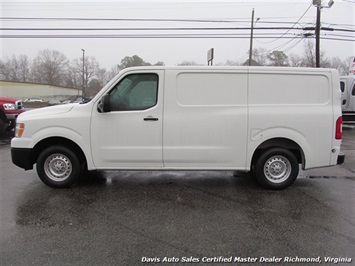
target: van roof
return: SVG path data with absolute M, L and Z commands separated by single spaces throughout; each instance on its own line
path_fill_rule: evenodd
M 354 80 L 355 79 L 355 75 L 349 75 L 347 76 L 340 76 L 339 78 L 343 80 Z
M 251 72 L 258 71 L 267 72 L 282 72 L 286 73 L 293 72 L 324 73 L 328 73 L 334 71 L 338 71 L 334 69 L 324 68 L 316 68 L 294 67 L 285 67 L 263 66 L 139 66 L 137 67 L 131 67 L 120 70 L 126 72 L 126 71 L 143 70 L 153 70 L 151 69 L 159 70 L 188 70 L 213 71 L 242 71 Z

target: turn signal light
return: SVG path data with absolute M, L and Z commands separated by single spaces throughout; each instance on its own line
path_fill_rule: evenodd
M 25 127 L 26 126 L 22 123 L 18 123 L 17 125 L 16 123 L 15 133 L 15 137 L 16 137 L 20 138 L 22 135 L 24 131 Z

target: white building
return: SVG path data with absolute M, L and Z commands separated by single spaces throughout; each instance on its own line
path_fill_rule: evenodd
M 81 95 L 81 90 L 70 88 L 51 85 L 43 84 L 26 83 L 20 82 L 0 81 L 0 96 L 5 97 L 11 97 L 20 99 L 24 100 L 28 98 L 35 97 L 39 97 L 46 101 L 49 101 L 54 99 L 59 100 L 63 100 L 75 97 Z

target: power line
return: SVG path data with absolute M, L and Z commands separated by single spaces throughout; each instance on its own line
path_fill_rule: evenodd
M 75 18 L 71 17 L 65 18 L 58 18 L 44 17 L 40 18 L 28 17 L 0 17 L 0 20 L 28 21 L 87 21 L 110 21 L 123 22 L 127 21 L 140 22 L 191 22 L 196 23 L 194 22 L 215 23 L 248 23 L 250 19 L 248 18 L 239 18 L 207 19 L 173 19 L 163 18 L 159 19 L 149 18 L 145 19 L 137 18 L 82 18 Z M 264 21 L 259 23 L 272 24 L 294 24 L 294 21 L 267 21 L 268 17 L 262 19 Z
M 47 35 L 2 35 L 1 37 L 5 39 L 11 38 L 16 39 L 26 39 L 31 38 L 36 39 L 40 38 L 47 39 L 62 39 L 60 38 L 67 39 L 69 38 L 76 39 L 90 38 L 95 39 L 122 38 L 129 39 L 176 39 L 229 39 L 249 39 L 250 35 L 246 33 L 244 34 L 129 34 L 113 35 L 115 34 L 103 35 Z M 348 36 L 343 38 L 339 38 L 321 37 L 323 39 L 343 41 L 354 41 L 354 39 L 346 39 L 350 37 Z M 293 35 L 288 37 L 284 36 L 283 35 L 282 39 L 291 39 L 291 41 L 297 39 L 303 39 L 307 37 L 301 35 L 295 36 Z M 258 39 L 264 39 L 275 38 L 275 35 L 269 35 L 271 36 L 263 35 L 256 35 L 255 38 Z
M 156 27 L 150 28 L 144 27 L 146 28 L 0 28 L 0 30 L 8 31 L 12 30 L 17 31 L 54 31 L 73 31 L 71 30 L 80 31 L 107 31 L 111 30 L 120 31 L 144 31 L 142 30 L 151 31 L 163 31 L 167 30 L 176 31 L 205 30 L 250 30 L 250 27 L 208 27 L 210 28 L 205 27 L 201 28 L 202 27 L 174 27 L 170 28 L 166 27 Z M 263 30 L 278 30 L 293 29 L 288 27 L 254 27 L 254 29 Z M 304 30 L 304 28 L 292 28 L 298 30 Z
M 125 21 L 148 22 L 193 22 L 216 23 L 248 23 L 250 19 L 188 19 L 168 19 L 164 18 L 158 19 L 150 18 L 146 19 L 134 18 L 123 18 L 125 19 L 117 18 L 77 18 L 73 17 L 63 18 L 57 17 L 53 18 L 49 17 L 36 18 L 32 17 L 0 17 L 0 20 L 30 21 L 116 21 L 120 22 Z M 305 11 L 305 12 L 296 22 L 284 21 L 264 21 L 268 18 L 263 18 L 263 21 L 260 21 L 259 24 L 292 24 L 292 27 L 284 27 L 289 30 L 295 27 L 295 25 L 300 24 L 299 22 L 304 16 L 310 7 Z M 340 26 L 347 27 L 353 27 L 355 25 L 345 24 L 327 23 L 330 25 Z M 80 28 L 80 30 L 89 30 L 84 28 Z M 8 30 L 8 28 L 3 28 L 3 30 Z M 99 29 L 102 30 L 110 30 L 108 29 Z M 21 29 L 26 30 L 25 28 L 18 28 Z M 47 30 L 45 29 L 39 29 L 37 30 Z M 13 28 L 15 31 L 17 28 Z M 58 30 L 54 28 L 52 30 Z M 97 30 L 95 29 L 89 29 L 92 30 Z M 59 30 L 63 29 L 58 29 Z
M 289 32 L 292 28 L 294 28 L 295 25 L 298 24 L 298 23 L 305 15 L 312 6 L 312 3 L 307 9 L 301 16 L 293 25 L 293 26 L 289 29 L 283 34 L 279 37 L 274 40 L 275 41 L 279 39 Z
M 143 39 L 152 38 L 242 38 L 249 39 L 250 35 L 246 33 L 244 34 L 235 34 L 230 34 L 128 34 L 116 35 L 112 34 L 106 35 L 94 35 L 96 34 L 88 35 L 31 35 L 2 35 L 1 38 L 45 38 L 79 38 L 77 39 L 84 38 L 145 38 Z M 275 35 L 268 36 L 264 35 L 259 36 L 254 37 L 256 38 L 275 38 Z M 283 36 L 282 39 L 293 38 L 295 36 L 290 37 Z M 304 38 L 302 35 L 300 38 Z
M 146 27 L 142 28 L 143 27 L 137 28 L 106 28 L 108 27 L 102 28 L 41 28 L 33 27 L 29 28 L 19 27 L 12 28 L 4 27 L 5 28 L 0 28 L 0 30 L 5 31 L 203 31 L 207 30 L 210 31 L 221 30 L 225 31 L 246 30 L 250 30 L 250 27 L 187 27 L 154 27 L 150 28 Z M 291 30 L 313 31 L 316 28 L 314 27 L 305 27 L 299 28 L 291 27 L 253 27 L 254 30 L 288 30 L 280 36 L 281 37 L 286 34 Z M 355 33 L 355 30 L 338 28 L 325 27 L 321 27 L 321 30 L 334 31 L 348 32 Z
M 235 22 L 244 22 L 246 21 L 234 20 L 229 20 L 207 19 L 167 19 L 163 18 L 159 19 L 149 18 L 145 19 L 139 18 L 81 18 L 69 17 L 65 18 L 55 17 L 44 17 L 40 18 L 28 17 L 0 17 L 0 20 L 21 20 L 44 21 L 42 20 L 49 21 L 126 21 L 149 22 L 197 22 L 206 23 L 216 22 L 220 23 L 222 22 L 226 23 Z

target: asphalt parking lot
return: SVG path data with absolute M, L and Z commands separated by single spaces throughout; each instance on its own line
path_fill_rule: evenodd
M 1 247 L 0 265 L 175 265 L 265 265 L 282 265 L 290 263 L 294 265 L 332 265 L 355 265 L 355 128 L 344 128 L 343 151 L 346 155 L 345 164 L 335 167 L 302 171 L 298 180 L 288 190 L 272 191 L 261 189 L 248 174 L 241 173 L 234 177 L 232 172 L 146 172 L 110 171 L 91 174 L 78 185 L 70 189 L 51 189 L 41 182 L 34 171 L 24 171 L 11 164 L 9 138 L 0 139 L 1 179 Z

